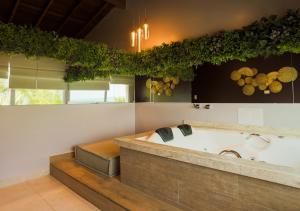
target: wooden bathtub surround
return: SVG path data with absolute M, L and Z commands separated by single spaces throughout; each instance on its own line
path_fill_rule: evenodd
M 180 161 L 173 158 L 163 157 L 126 148 L 121 146 L 121 179 L 122 183 L 129 185 L 146 193 L 168 202 L 181 209 L 186 210 L 203 210 L 208 211 L 212 210 L 221 211 L 228 210 L 232 211 L 237 210 L 243 210 L 247 211 L 252 210 L 276 210 L 293 211 L 300 210 L 300 189 L 261 180 L 223 171 L 218 170 Z
M 150 154 L 172 159 L 192 164 L 215 169 L 218 170 L 250 177 L 293 187 L 300 188 L 300 169 L 297 169 L 285 166 L 280 166 L 263 162 L 259 162 L 222 156 L 215 154 L 171 146 L 153 143 L 153 142 L 137 140 L 137 138 L 144 137 L 146 133 L 148 137 L 153 132 L 151 131 L 131 136 L 114 139 L 121 147 Z M 193 123 L 193 127 L 228 130 L 235 130 L 232 125 L 227 125 L 216 123 Z M 259 133 L 263 134 L 263 127 L 257 127 L 261 130 L 254 130 L 255 127 L 250 126 L 247 131 L 253 133 Z M 242 130 L 243 126 L 237 125 L 238 130 Z M 264 131 L 268 134 L 272 134 L 268 129 Z M 290 134 L 286 131 L 285 135 L 295 135 L 295 133 Z M 281 135 L 283 131 L 279 131 Z
M 109 177 L 101 176 L 82 166 L 75 162 L 73 153 L 69 153 L 67 154 L 50 157 L 50 174 L 73 190 L 78 194 L 92 203 L 103 211 L 124 211 L 128 210 L 137 211 L 176 211 L 181 209 L 155 198 L 127 185 L 121 183 L 118 177 Z
M 50 162 L 50 174 L 99 208 L 104 211 L 122 211 L 126 210 L 147 211 L 168 211 L 185 210 L 189 211 L 200 210 L 210 211 L 261 210 L 282 210 L 286 211 L 293 210 L 300 210 L 300 171 L 289 167 L 279 166 L 266 163 L 226 157 L 215 154 L 158 144 L 151 142 L 138 140 L 138 138 L 151 136 L 154 131 L 149 131 L 144 133 L 118 138 L 114 140 L 120 147 L 121 177 L 109 177 L 100 175 L 74 161 L 74 152 L 51 157 Z M 266 130 L 262 128 L 226 125 L 211 123 L 196 123 L 192 126 L 202 128 L 241 131 L 252 133 L 285 135 L 294 135 L 299 136 L 295 132 Z M 108 152 L 115 153 L 115 149 Z

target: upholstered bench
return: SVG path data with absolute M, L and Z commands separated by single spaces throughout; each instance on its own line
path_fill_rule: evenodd
M 120 149 L 118 145 L 112 140 L 105 140 L 107 141 L 102 141 L 94 143 L 89 144 L 85 144 L 79 145 L 75 147 L 75 160 L 80 164 L 96 172 L 96 173 L 103 174 L 109 176 L 115 176 L 119 174 L 120 170 Z

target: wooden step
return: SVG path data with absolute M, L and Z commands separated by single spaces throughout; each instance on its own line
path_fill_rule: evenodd
M 121 183 L 118 177 L 108 177 L 99 175 L 80 165 L 75 162 L 73 152 L 68 154 L 66 154 L 50 157 L 50 174 L 81 196 L 88 200 L 103 211 L 122 211 L 126 210 L 147 211 L 176 211 L 181 209 L 179 209 L 165 202 L 159 200 L 133 188 Z

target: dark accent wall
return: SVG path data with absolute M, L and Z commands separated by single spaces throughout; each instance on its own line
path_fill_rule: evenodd
M 191 102 L 191 83 L 189 82 L 185 82 L 181 81 L 179 85 L 172 91 L 174 91 L 172 96 L 168 97 L 164 95 L 159 96 L 155 95 L 153 100 L 152 98 L 152 101 L 157 102 Z M 149 77 L 139 77 L 137 76 L 135 80 L 135 101 L 138 102 L 149 102 L 150 100 L 150 96 L 149 89 L 146 88 L 146 81 Z
M 276 71 L 285 66 L 293 66 L 300 72 L 300 54 L 287 54 L 280 56 L 274 56 L 267 58 L 261 58 L 251 59 L 245 62 L 237 61 L 232 61 L 218 66 L 209 64 L 205 64 L 195 69 L 196 76 L 192 84 L 192 102 L 197 103 L 270 103 L 293 103 L 292 83 L 284 83 L 282 92 L 275 94 L 272 93 L 268 95 L 257 89 L 254 95 L 250 96 L 247 96 L 242 93 L 242 88 L 237 85 L 236 82 L 230 79 L 230 73 L 235 70 L 245 66 L 250 67 L 257 68 L 259 72 L 267 73 L 272 71 Z M 300 76 L 294 83 L 295 102 L 300 104 Z M 197 100 L 193 99 L 196 94 L 197 96 Z

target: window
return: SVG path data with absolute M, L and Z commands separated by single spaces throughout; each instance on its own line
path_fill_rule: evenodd
M 125 103 L 129 102 L 129 85 L 123 84 L 109 84 L 109 90 L 60 90 L 38 89 L 10 89 L 8 86 L 8 79 L 0 79 L 0 105 L 44 105 L 49 104 L 53 105 L 58 104 L 82 104 L 103 103 L 107 102 L 112 103 Z M 66 95 L 70 96 L 68 102 L 66 102 Z
M 129 86 L 124 84 L 110 84 L 110 87 L 108 91 L 107 92 L 107 98 L 106 102 L 129 102 Z
M 109 86 L 109 90 L 70 90 L 69 93 L 70 94 L 69 99 L 69 104 L 76 104 L 95 103 L 114 102 L 118 102 L 122 103 L 125 102 L 129 102 L 129 89 L 128 85 L 122 84 L 110 84 Z
M 94 103 L 98 103 L 105 102 L 105 91 L 101 90 L 70 90 L 69 93 L 70 93 L 69 104 L 77 104 Z
M 10 105 L 10 95 L 11 97 L 10 89 L 8 87 L 8 81 L 9 80 L 0 78 L 0 105 Z
M 66 65 L 65 62 L 50 58 L 40 57 L 37 59 L 27 59 L 23 54 L 12 55 L 0 54 L 0 105 L 33 105 L 56 104 L 81 104 L 96 103 L 115 102 L 119 103 L 128 102 L 133 99 L 134 77 L 114 75 L 104 78 L 96 78 L 93 80 L 78 81 L 70 83 L 66 83 L 63 79 L 65 74 Z
M 109 90 L 60 90 L 38 89 L 10 89 L 8 86 L 8 79 L 0 79 L 0 105 L 38 105 L 53 104 L 51 105 L 60 104 L 80 104 L 103 103 L 107 102 L 116 103 L 124 103 L 129 102 L 129 86 L 124 84 L 110 84 Z M 69 97 L 68 103 L 66 101 L 66 93 Z
M 15 94 L 14 104 L 17 105 L 33 105 L 52 104 L 64 104 L 64 91 L 62 90 L 51 90 L 31 89 L 16 89 L 14 90 Z

